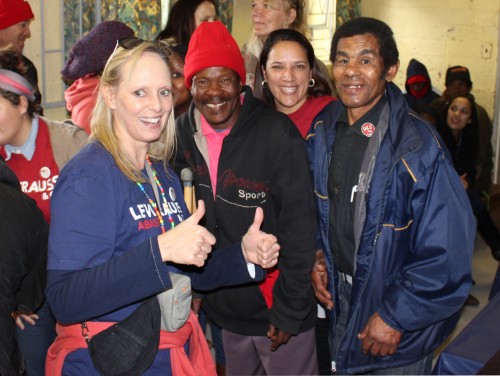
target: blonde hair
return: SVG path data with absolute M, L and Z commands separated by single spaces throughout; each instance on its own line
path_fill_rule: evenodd
M 124 80 L 123 73 L 124 66 L 131 61 L 131 70 L 135 69 L 139 60 L 144 53 L 148 52 L 157 54 L 161 57 L 168 69 L 168 56 L 170 53 L 167 47 L 161 42 L 150 42 L 144 41 L 133 48 L 129 49 L 118 46 L 113 53 L 107 62 L 100 79 L 99 91 L 91 120 L 91 127 L 92 137 L 100 142 L 108 152 L 112 155 L 119 170 L 132 181 L 145 182 L 147 181 L 141 172 L 132 162 L 119 141 L 114 128 L 113 111 L 105 102 L 102 91 L 102 87 L 108 87 L 114 89 L 118 88 L 119 84 Z M 149 145 L 148 153 L 151 158 L 164 161 L 165 167 L 174 154 L 175 148 L 175 125 L 173 111 L 172 110 L 168 119 L 166 126 L 159 139 Z
M 293 8 L 296 12 L 296 17 L 294 21 L 289 25 L 282 27 L 285 28 L 292 29 L 297 31 L 309 38 L 309 31 L 307 23 L 308 4 L 307 0 L 276 0 L 282 2 L 283 6 L 285 12 L 289 12 Z M 259 38 L 252 31 L 252 35 L 248 43 L 247 42 L 245 53 L 251 55 L 258 58 L 262 50 L 264 41 Z

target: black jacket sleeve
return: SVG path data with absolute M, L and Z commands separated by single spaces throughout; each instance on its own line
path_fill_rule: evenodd
M 35 202 L 14 186 L 1 183 L 0 188 L 0 350 L 0 369 L 9 369 L 10 365 L 5 363 L 9 357 L 11 364 L 18 365 L 18 360 L 15 359 L 17 350 L 15 338 L 15 323 L 11 315 L 14 310 L 21 309 L 27 311 L 33 311 L 43 302 L 46 277 L 46 269 L 48 234 L 48 226 Z

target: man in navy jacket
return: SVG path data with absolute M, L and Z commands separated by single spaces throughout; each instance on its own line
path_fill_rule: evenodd
M 428 374 L 431 370 L 433 352 L 452 331 L 458 319 L 459 311 L 468 295 L 471 284 L 471 261 L 475 232 L 475 223 L 467 197 L 442 142 L 430 126 L 410 112 L 403 94 L 392 82 L 399 67 L 398 52 L 392 31 L 384 22 L 369 18 L 359 18 L 347 22 L 338 29 L 333 37 L 330 59 L 333 63 L 333 76 L 341 99 L 329 105 L 318 118 L 308 137 L 308 150 L 311 161 L 319 222 L 316 260 L 312 274 L 316 297 L 330 310 L 333 367 L 340 373 Z

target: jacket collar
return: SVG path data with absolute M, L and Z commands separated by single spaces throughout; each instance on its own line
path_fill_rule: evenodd
M 417 129 L 414 125 L 416 121 L 422 121 L 412 114 L 404 97 L 401 91 L 394 83 L 391 82 L 386 84 L 386 94 L 390 108 L 389 121 L 388 129 L 386 134 L 386 138 L 388 137 L 394 151 L 394 159 L 398 160 L 410 152 L 420 149 L 423 145 L 423 141 L 419 134 Z
M 423 146 L 423 142 L 415 126 L 413 126 L 416 121 L 423 121 L 411 113 L 405 98 L 402 94 L 401 90 L 393 83 L 386 83 L 386 95 L 390 109 L 388 129 L 385 136 L 391 144 L 395 160 L 398 160 L 411 151 L 419 149 Z M 331 127 L 321 127 L 329 134 L 335 135 L 335 129 L 334 125 L 338 120 L 343 108 L 341 100 L 330 102 L 319 114 L 329 113 Z

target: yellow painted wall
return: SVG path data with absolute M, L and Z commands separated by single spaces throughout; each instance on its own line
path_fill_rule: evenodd
M 234 8 L 233 19 L 232 34 L 237 43 L 241 47 L 248 41 L 251 35 L 252 30 L 251 19 L 251 0 L 234 0 Z
M 493 135 L 492 140 L 495 161 L 494 182 L 498 182 L 500 175 L 499 151 L 500 147 L 499 110 L 497 91 L 500 85 L 498 81 L 500 4 L 500 0 L 361 0 L 361 15 L 378 18 L 389 24 L 393 30 L 399 48 L 401 65 L 400 70 L 395 82 L 403 89 L 406 76 L 406 69 L 411 58 L 415 58 L 425 64 L 429 71 L 433 85 L 440 93 L 445 87 L 445 76 L 447 68 L 454 65 L 461 65 L 469 68 L 473 85 L 472 93 L 475 97 L 477 102 L 483 106 L 493 120 Z
M 493 117 L 497 70 L 500 1 L 496 0 L 361 0 L 361 15 L 378 18 L 389 24 L 393 30 L 399 48 L 401 65 L 396 82 L 403 90 L 406 77 L 406 69 L 411 58 L 415 58 L 425 64 L 429 71 L 433 84 L 440 92 L 444 89 L 445 73 L 448 66 L 461 65 L 469 68 L 473 85 L 473 92 L 478 103 L 485 107 L 491 117 Z

